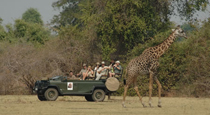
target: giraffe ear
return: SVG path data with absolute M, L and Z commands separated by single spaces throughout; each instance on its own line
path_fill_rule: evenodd
M 175 31 L 175 29 L 172 29 L 172 31 Z

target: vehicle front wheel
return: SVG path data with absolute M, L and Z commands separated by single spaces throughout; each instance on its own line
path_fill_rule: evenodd
M 90 95 L 86 95 L 85 98 L 87 101 L 93 101 L 92 96 Z
M 51 101 L 55 101 L 58 97 L 58 91 L 54 88 L 50 88 L 46 90 L 44 94 L 44 95 L 46 99 L 46 100 Z
M 104 101 L 105 97 L 105 92 L 104 91 L 100 89 L 96 89 L 96 91 L 95 89 L 92 95 L 93 102 L 94 101 L 100 101 L 98 102 Z
M 42 95 L 37 95 L 38 99 L 41 101 L 46 101 L 46 98 Z

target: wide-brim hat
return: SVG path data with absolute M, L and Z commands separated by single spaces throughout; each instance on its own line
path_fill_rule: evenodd
M 98 63 L 97 61 L 96 65 L 100 65 L 99 61 Z
M 86 66 L 85 62 L 83 65 L 84 66 Z
M 104 60 L 103 62 L 102 60 L 101 64 L 105 64 Z
M 120 63 L 119 59 L 118 61 L 114 62 L 116 63 Z

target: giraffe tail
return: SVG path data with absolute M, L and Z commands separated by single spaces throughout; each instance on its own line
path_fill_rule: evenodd
M 126 80 L 124 76 L 123 81 L 124 85 L 126 85 Z M 127 68 L 126 71 L 125 76 L 127 76 Z
M 125 86 L 126 84 L 126 79 L 123 79 L 123 82 Z

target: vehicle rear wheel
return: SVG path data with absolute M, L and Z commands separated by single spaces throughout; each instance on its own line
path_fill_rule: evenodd
M 92 95 L 93 102 L 94 101 L 100 101 L 98 102 L 103 101 L 104 101 L 105 97 L 105 92 L 104 91 L 100 89 L 96 89 L 96 91 L 95 89 Z
M 44 94 L 44 97 L 47 99 L 45 100 L 51 101 L 55 101 L 58 97 L 58 91 L 54 88 L 50 88 L 46 90 Z
M 41 101 L 46 101 L 46 98 L 42 95 L 37 95 L 38 99 Z
M 90 95 L 86 95 L 85 98 L 87 101 L 93 101 L 92 96 Z

